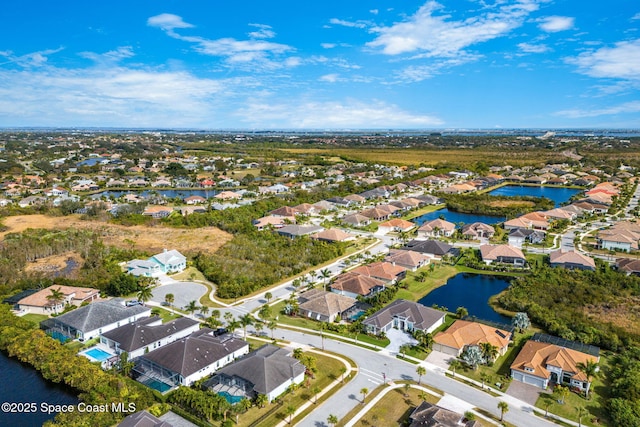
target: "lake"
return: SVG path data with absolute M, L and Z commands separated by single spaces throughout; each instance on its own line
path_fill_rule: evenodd
M 468 224 L 476 222 L 481 222 L 492 225 L 505 221 L 506 217 L 497 216 L 473 214 L 449 211 L 448 208 L 444 208 L 419 216 L 411 221 L 414 222 L 420 226 L 424 223 L 439 218 L 442 214 L 446 220 L 457 225 L 460 223 Z
M 447 307 L 449 311 L 455 312 L 458 307 L 465 307 L 468 311 L 470 315 L 485 320 L 506 324 L 511 324 L 511 318 L 495 312 L 488 302 L 490 297 L 501 292 L 509 286 L 509 281 L 504 276 L 495 276 L 465 273 L 461 273 L 450 278 L 445 285 L 435 289 L 418 301 L 425 306 L 430 307 L 435 304 L 439 306 Z
M 109 198 L 116 199 L 128 194 L 133 194 L 145 197 L 156 194 L 168 198 L 183 198 L 191 196 L 200 196 L 208 199 L 213 197 L 219 192 L 215 190 L 205 189 L 156 189 L 154 190 L 145 190 L 137 191 L 133 190 L 121 191 L 117 191 L 107 190 L 91 195 L 91 198 L 96 199 L 100 199 L 104 197 Z
M 488 193 L 489 195 L 498 196 L 507 196 L 511 197 L 518 196 L 522 196 L 545 197 L 552 200 L 557 207 L 568 201 L 574 195 L 583 191 L 579 189 L 559 187 L 529 186 L 508 185 L 495 189 Z
M 79 404 L 79 399 L 66 387 L 46 381 L 36 370 L 15 360 L 0 352 L 0 391 L 0 402 L 28 403 L 35 402 L 39 409 L 42 402 L 55 405 Z M 34 413 L 13 414 L 3 412 L 0 416 L 0 427 L 27 426 L 40 426 L 46 421 L 54 418 L 55 414 L 48 414 L 38 411 Z

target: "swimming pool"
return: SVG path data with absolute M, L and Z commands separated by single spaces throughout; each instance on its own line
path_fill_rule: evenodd
M 110 358 L 112 355 L 98 348 L 92 348 L 82 353 L 82 354 L 91 359 L 93 359 L 97 361 L 102 362 Z
M 244 397 L 245 396 L 240 396 L 232 395 L 226 391 L 222 391 L 217 393 L 219 395 L 223 397 L 227 400 L 227 402 L 233 405 L 241 401 Z
M 155 379 L 150 379 L 142 383 L 147 386 L 160 392 L 163 393 L 171 389 L 171 386 L 163 382 L 159 381 Z

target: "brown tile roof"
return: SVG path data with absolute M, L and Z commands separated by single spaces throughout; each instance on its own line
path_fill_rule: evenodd
M 353 298 L 335 293 L 318 290 L 320 292 L 312 292 L 317 290 L 311 290 L 300 295 L 300 301 L 299 308 L 311 312 L 320 314 L 329 317 L 344 312 L 353 306 L 357 301 Z
M 425 231 L 430 232 L 437 228 L 441 230 L 447 231 L 451 231 L 455 229 L 456 225 L 454 223 L 438 218 L 431 221 L 424 223 L 419 229 L 419 231 Z
M 586 376 L 575 366 L 579 363 L 585 363 L 588 361 L 598 362 L 599 358 L 574 350 L 562 347 L 552 344 L 534 341 L 527 341 L 518 355 L 512 364 L 511 369 L 520 371 L 542 378 L 550 378 L 550 372 L 546 369 L 547 365 L 558 367 L 564 371 L 574 373 L 573 378 L 580 381 L 586 381 Z M 532 368 L 533 372 L 525 370 L 525 367 Z
M 385 227 L 398 228 L 404 230 L 408 230 L 416 226 L 415 224 L 409 221 L 404 220 L 402 219 L 396 218 L 379 224 L 379 227 Z
M 478 345 L 481 343 L 489 343 L 499 348 L 505 347 L 509 344 L 511 333 L 497 328 L 485 325 L 481 323 L 462 320 L 456 320 L 446 331 L 436 334 L 434 338 L 435 342 L 452 348 L 461 349 L 467 345 Z
M 525 258 L 523 252 L 519 249 L 515 247 L 508 245 L 481 245 L 480 248 L 481 255 L 483 260 L 495 260 L 499 257 Z
M 327 229 L 317 233 L 310 236 L 313 239 L 329 241 L 341 241 L 352 240 L 356 238 L 355 236 L 349 233 L 343 231 L 339 229 L 331 228 L 333 229 Z
M 550 263 L 555 264 L 555 263 L 560 264 L 574 264 L 581 265 L 595 269 L 595 261 L 590 257 L 575 251 L 568 251 L 558 250 L 550 253 Z
M 396 280 L 401 275 L 406 272 L 406 268 L 392 264 L 388 262 L 377 262 L 367 265 L 360 266 L 350 271 L 352 272 L 388 281 Z
M 51 290 L 53 289 L 58 290 L 64 294 L 66 303 L 75 301 L 79 303 L 88 299 L 99 296 L 99 290 L 92 288 L 77 287 L 58 285 L 53 285 L 24 298 L 19 301 L 19 305 L 26 305 L 36 307 L 42 307 L 53 306 L 53 303 L 47 297 L 51 295 Z
M 422 264 L 427 262 L 432 258 L 430 257 L 418 252 L 407 250 L 391 250 L 385 259 L 387 262 L 394 263 L 402 265 L 409 265 L 413 267 L 417 267 Z
M 385 282 L 374 278 L 353 272 L 348 272 L 337 277 L 334 283 L 330 285 L 332 289 L 340 290 L 365 296 L 369 294 L 375 288 L 385 286 Z

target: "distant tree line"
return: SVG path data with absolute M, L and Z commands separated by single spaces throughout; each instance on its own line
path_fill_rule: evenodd
M 438 197 L 444 199 L 447 207 L 451 211 L 473 214 L 499 216 L 503 216 L 509 219 L 517 217 L 533 211 L 540 211 L 553 209 L 554 205 L 553 201 L 544 197 L 522 196 L 495 196 L 487 194 L 449 194 L 437 193 Z M 503 205 L 500 202 L 508 202 Z

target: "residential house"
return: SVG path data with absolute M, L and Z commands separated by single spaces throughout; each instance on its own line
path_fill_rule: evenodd
M 557 208 L 542 212 L 543 215 L 554 220 L 562 220 L 573 221 L 577 217 L 577 213 L 564 209 L 560 208 Z
M 295 217 L 278 217 L 269 215 L 255 220 L 253 222 L 254 227 L 259 231 L 272 228 L 281 228 L 288 224 L 295 223 Z
M 409 221 L 404 220 L 397 218 L 378 224 L 378 233 L 385 234 L 392 232 L 408 232 L 417 226 L 415 224 Z
M 567 269 L 575 269 L 595 271 L 596 267 L 594 259 L 588 256 L 575 251 L 568 251 L 558 250 L 550 253 L 550 265 L 553 267 L 561 267 Z
M 431 257 L 416 251 L 392 249 L 385 258 L 386 262 L 403 267 L 408 270 L 414 271 L 430 263 Z
M 231 191 L 223 191 L 213 196 L 217 199 L 224 200 L 237 200 L 242 198 L 242 195 L 239 193 Z
M 640 225 L 638 222 L 624 221 L 620 221 L 608 229 L 599 231 L 596 236 L 599 248 L 607 250 L 622 251 L 629 252 L 633 250 L 638 250 L 638 242 L 640 239 Z
M 446 313 L 430 308 L 418 303 L 402 299 L 398 299 L 388 305 L 367 318 L 363 321 L 363 325 L 366 327 L 367 331 L 376 335 L 382 332 L 387 332 L 392 328 L 410 332 L 414 330 L 421 330 L 428 334 L 432 332 L 444 323 Z
M 188 205 L 202 204 L 207 202 L 207 199 L 201 196 L 196 195 L 192 195 L 187 197 L 182 200 Z
M 161 269 L 159 264 L 153 261 L 136 259 L 127 263 L 127 272 L 132 275 L 136 276 L 153 277 L 157 277 L 163 273 Z
M 151 381 L 164 383 L 167 387 L 189 386 L 198 380 L 210 375 L 219 369 L 229 364 L 239 357 L 250 352 L 248 343 L 230 334 L 215 336 L 213 330 L 204 328 L 189 335 L 143 355 L 137 358 L 133 370 L 134 378 L 145 384 Z
M 358 296 L 369 297 L 383 290 L 386 286 L 385 282 L 375 278 L 352 272 L 347 272 L 336 277 L 333 283 L 330 284 L 330 290 L 335 293 L 348 296 L 356 299 Z
M 465 224 L 462 229 L 462 235 L 468 238 L 473 239 L 488 239 L 492 237 L 495 233 L 495 228 L 490 225 L 480 222 L 477 222 L 469 224 Z
M 271 216 L 278 217 L 291 218 L 301 213 L 298 210 L 292 207 L 287 206 L 283 206 L 283 207 L 278 208 L 269 212 L 270 217 Z
M 97 337 L 101 334 L 144 317 L 149 317 L 151 313 L 151 308 L 149 307 L 138 305 L 127 307 L 122 299 L 114 299 L 106 301 L 98 301 L 41 322 L 41 328 L 51 334 L 84 341 Z
M 520 249 L 507 245 L 481 245 L 479 249 L 482 260 L 484 262 L 488 265 L 495 263 L 510 264 L 516 267 L 522 267 L 526 266 L 526 259 L 523 253 Z
M 47 199 L 43 197 L 37 196 L 28 196 L 18 201 L 18 206 L 22 208 L 28 207 L 31 206 L 36 206 L 45 204 L 47 201 Z
M 269 403 L 284 393 L 292 385 L 300 385 L 304 380 L 306 368 L 300 361 L 292 357 L 289 351 L 271 344 L 266 344 L 229 365 L 222 368 L 209 380 L 205 382 L 205 386 L 215 393 L 223 392 L 231 397 L 235 402 L 245 398 L 251 400 L 260 395 L 265 395 Z
M 294 238 L 298 237 L 311 235 L 319 232 L 323 230 L 323 227 L 312 225 L 307 226 L 301 225 L 287 225 L 283 227 L 276 230 L 277 233 L 285 237 Z
M 180 272 L 186 269 L 186 257 L 176 250 L 169 250 L 165 249 L 164 251 L 151 257 L 149 260 L 156 263 L 160 266 L 160 270 L 164 273 L 169 273 Z
M 314 203 L 313 205 L 316 209 L 318 212 L 335 210 L 335 208 L 336 208 L 334 204 L 330 202 L 325 200 L 321 200 L 321 201 Z
M 446 331 L 440 332 L 434 336 L 433 350 L 459 357 L 468 346 L 478 346 L 483 343 L 488 343 L 496 347 L 498 351 L 498 355 L 504 355 L 508 348 L 509 343 L 512 337 L 512 330 L 504 330 L 477 322 L 462 320 L 456 320 Z
M 85 303 L 90 303 L 98 300 L 100 292 L 98 289 L 91 288 L 57 285 L 53 285 L 38 291 L 18 301 L 17 305 L 19 310 L 29 313 L 45 315 L 56 314 L 64 310 L 66 305 L 73 305 L 78 307 Z M 62 299 L 58 301 L 51 300 L 52 290 L 59 291 L 62 295 Z
M 419 406 L 415 408 L 409 416 L 409 427 L 482 427 L 483 425 L 479 420 L 467 420 L 466 416 L 448 409 L 423 401 Z
M 355 194 L 351 194 L 349 195 L 344 197 L 344 199 L 351 202 L 355 204 L 361 204 L 365 202 L 366 200 L 366 198 L 362 196 Z
M 387 262 L 375 262 L 375 263 L 364 265 L 354 268 L 351 272 L 364 275 L 370 277 L 383 281 L 388 284 L 395 284 L 402 280 L 406 275 L 406 268 Z
M 340 242 L 351 241 L 356 240 L 356 236 L 352 234 L 348 233 L 336 228 L 332 228 L 321 231 L 310 236 L 312 239 L 324 241 L 329 242 Z
M 526 342 L 511 366 L 511 375 L 514 380 L 533 385 L 542 389 L 547 389 L 550 384 L 565 384 L 586 391 L 590 385 L 586 376 L 579 368 L 579 364 L 585 364 L 589 362 L 597 363 L 600 356 L 585 353 L 569 348 L 532 339 Z
M 354 227 L 361 227 L 369 225 L 371 223 L 371 219 L 368 217 L 357 213 L 355 214 L 348 215 L 340 219 L 342 223 L 350 225 Z
M 399 249 L 404 250 L 410 250 L 432 256 L 435 259 L 440 259 L 445 256 L 458 256 L 460 250 L 447 243 L 435 240 L 412 240 L 405 246 Z
M 374 208 L 368 209 L 360 212 L 360 216 L 361 215 L 375 221 L 385 221 L 389 219 L 392 213 L 389 210 L 378 207 Z
M 164 218 L 168 217 L 173 211 L 173 208 L 164 206 L 151 205 L 146 207 L 142 214 L 146 216 L 150 216 L 157 219 Z
M 546 231 L 550 226 L 548 218 L 539 212 L 532 212 L 513 219 L 505 222 L 504 221 L 504 226 L 505 230 L 510 230 L 516 228 L 526 228 Z
M 432 220 L 425 223 L 418 229 L 418 238 L 426 239 L 430 237 L 450 237 L 454 234 L 456 227 L 454 223 L 439 218 Z
M 124 418 L 116 427 L 176 427 L 175 425 L 170 423 L 171 422 L 164 421 L 148 412 L 145 410 L 141 410 L 143 411 L 136 412 Z
M 357 300 L 351 297 L 331 292 L 327 292 L 320 289 L 312 289 L 300 294 L 298 299 L 299 307 L 299 313 L 301 317 L 305 317 L 324 322 L 333 322 L 339 316 L 344 319 L 344 314 L 356 304 Z
M 181 317 L 163 324 L 160 317 L 154 316 L 140 319 L 101 334 L 100 339 L 101 344 L 108 348 L 114 353 L 119 355 L 126 352 L 129 360 L 132 360 L 144 354 L 166 345 L 172 342 L 185 337 L 199 330 L 200 324 L 198 321 L 185 317 Z
M 629 275 L 633 274 L 634 275 L 640 276 L 640 259 L 620 258 L 616 260 L 616 266 L 618 270 L 623 272 Z
M 525 228 L 514 228 L 510 230 L 508 237 L 508 245 L 518 248 L 522 248 L 523 244 L 526 242 L 533 244 L 538 244 L 543 242 L 547 234 L 542 231 Z

